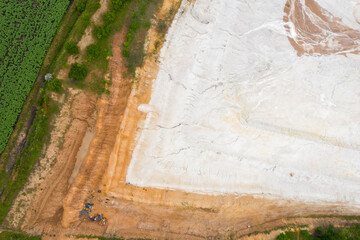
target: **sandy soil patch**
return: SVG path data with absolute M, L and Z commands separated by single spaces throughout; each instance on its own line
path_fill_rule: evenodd
M 56 160 L 56 157 L 59 152 L 62 143 L 62 139 L 71 121 L 70 110 L 72 100 L 77 91 L 71 91 L 67 99 L 64 93 L 59 98 L 53 97 L 54 100 L 63 105 L 63 106 L 59 114 L 54 123 L 52 123 L 54 127 L 51 133 L 51 138 L 43 157 L 39 160 L 39 164 L 36 166 L 36 170 L 32 172 L 26 185 L 23 190 L 20 191 L 18 196 L 15 201 L 8 215 L 6 220 L 10 226 L 16 228 L 20 228 L 25 218 L 26 211 L 28 210 L 31 205 L 34 198 L 42 192 L 42 187 L 40 187 L 46 177 L 51 173 L 51 169 Z
M 86 49 L 87 46 L 96 42 L 93 36 L 93 29 L 94 29 L 93 25 L 91 25 L 85 29 L 85 33 L 80 40 L 77 45 L 78 45 L 81 52 L 85 53 Z M 102 19 L 102 15 L 108 10 L 109 6 L 109 1 L 107 0 L 101 0 L 100 2 L 101 6 L 94 14 L 91 18 L 91 20 L 95 25 L 99 25 L 101 23 Z
M 68 190 L 69 184 L 68 182 L 72 174 L 72 170 L 75 168 L 76 157 L 88 127 L 95 124 L 92 118 L 95 108 L 95 97 L 81 92 L 72 98 L 72 104 L 70 112 L 70 116 L 71 122 L 64 136 L 63 134 L 64 140 L 61 150 L 56 155 L 55 165 L 47 170 L 51 170 L 48 176 L 46 176 L 45 180 L 40 186 L 41 190 L 33 200 L 32 205 L 26 217 L 24 229 L 36 231 L 32 226 L 37 226 L 37 230 L 41 229 L 44 225 L 48 223 L 50 218 L 54 223 L 61 218 L 62 208 L 62 201 Z

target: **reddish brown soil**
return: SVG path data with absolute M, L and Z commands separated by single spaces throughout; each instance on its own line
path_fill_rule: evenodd
M 306 0 L 304 5 L 300 0 L 287 0 L 284 10 L 285 14 L 284 19 L 286 29 L 290 34 L 290 25 L 287 23 L 292 23 L 297 36 L 288 38 L 291 44 L 298 53 L 299 56 L 305 54 L 311 55 L 316 54 L 326 55 L 331 54 L 341 54 L 345 55 L 351 53 L 358 54 L 360 35 L 360 31 L 351 28 L 345 25 L 342 20 L 334 16 L 329 12 L 313 0 Z

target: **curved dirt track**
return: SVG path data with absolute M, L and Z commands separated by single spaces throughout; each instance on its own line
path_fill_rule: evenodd
M 153 54 L 157 35 L 154 29 L 149 31 L 150 40 L 147 52 L 151 57 L 146 58 L 144 66 L 138 71 L 136 84 L 132 84 L 131 79 L 124 78 L 125 69 L 122 60 L 121 47 L 127 31 L 123 29 L 113 37 L 113 56 L 110 61 L 112 84 L 110 88 L 110 96 L 101 96 L 96 105 L 94 96 L 79 94 L 74 101 L 73 110 L 73 122 L 65 137 L 64 147 L 58 157 L 54 172 L 45 182 L 46 187 L 34 207 L 36 211 L 28 214 L 26 229 L 36 232 L 56 233 L 57 239 L 68 239 L 70 235 L 86 234 L 133 237 L 184 239 L 227 238 L 231 235 L 241 236 L 256 231 L 262 231 L 290 223 L 303 224 L 307 223 L 318 225 L 330 223 L 348 224 L 352 222 L 336 219 L 286 219 L 290 217 L 318 214 L 335 215 L 347 215 L 356 214 L 352 208 L 335 203 L 317 203 L 288 200 L 255 198 L 251 196 L 228 195 L 214 196 L 151 188 L 139 188 L 126 183 L 126 174 L 137 139 L 146 115 L 136 109 L 139 105 L 148 103 L 151 96 L 152 82 L 157 76 L 158 66 L 158 53 Z M 75 165 L 76 156 L 89 125 L 89 121 L 97 105 L 96 134 L 82 163 L 80 170 L 73 183 L 69 187 L 68 182 Z M 109 221 L 105 227 L 86 221 L 79 220 L 78 213 L 82 208 L 84 202 L 90 194 L 94 195 L 95 210 L 105 214 Z M 164 18 L 172 6 L 178 6 L 179 0 L 164 0 L 164 5 L 157 17 Z M 45 234 L 44 239 L 54 239 Z

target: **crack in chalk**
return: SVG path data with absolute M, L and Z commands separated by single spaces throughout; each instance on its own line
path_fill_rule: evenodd
M 176 81 L 172 78 L 171 74 L 166 71 L 168 75 L 170 80 L 174 82 L 175 82 L 175 84 L 179 85 L 185 89 L 186 91 L 188 89 L 183 83 Z
M 181 152 L 187 150 L 191 148 L 190 146 L 188 147 L 181 148 L 177 151 L 166 155 L 166 156 L 177 155 Z
M 189 124 L 184 123 L 180 123 L 171 127 L 167 127 L 160 125 L 155 125 L 158 127 L 162 129 L 173 129 L 177 128 L 181 126 L 188 126 Z
M 209 90 L 213 88 L 215 88 L 215 89 L 220 86 L 223 86 L 225 84 L 222 82 L 220 82 L 212 85 L 200 92 L 201 95 L 208 91 Z
M 176 155 L 178 155 L 180 152 L 188 150 L 192 147 L 190 146 L 186 147 L 184 147 L 177 150 L 177 151 L 166 154 L 162 156 L 153 156 L 155 155 L 150 156 L 150 158 L 157 159 L 163 159 L 169 156 Z

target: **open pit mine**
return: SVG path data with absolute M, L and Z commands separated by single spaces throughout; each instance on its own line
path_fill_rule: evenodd
M 125 29 L 114 36 L 110 66 L 111 83 L 109 95 L 100 97 L 96 104 L 96 123 L 86 147 L 76 156 L 86 132 L 72 134 L 81 137 L 76 143 L 63 143 L 72 151 L 60 153 L 68 169 L 61 177 L 66 186 L 71 174 L 71 182 L 56 195 L 60 188 L 54 185 L 39 196 L 33 205 L 37 211 L 27 216 L 26 230 L 56 232 L 61 236 L 89 233 L 93 235 L 179 239 L 227 238 L 231 234 L 240 237 L 256 231 L 263 231 L 287 224 L 307 224 L 320 225 L 322 221 L 311 216 L 332 216 L 323 220 L 335 224 L 343 223 L 335 216 L 360 215 L 360 2 L 356 0 L 215 0 L 177 1 L 165 0 L 157 16 L 164 17 L 175 5 L 177 10 L 158 55 L 152 53 L 159 47 L 154 27 L 149 30 L 146 45 L 147 56 L 142 67 L 137 69 L 135 81 L 125 76 L 121 47 L 126 35 Z M 79 219 L 78 214 L 89 214 L 90 208 L 84 208 L 84 204 L 107 217 L 104 226 Z M 95 101 L 80 94 L 76 101 L 85 105 L 91 102 L 94 109 Z M 95 114 L 91 110 L 81 112 L 87 120 Z

